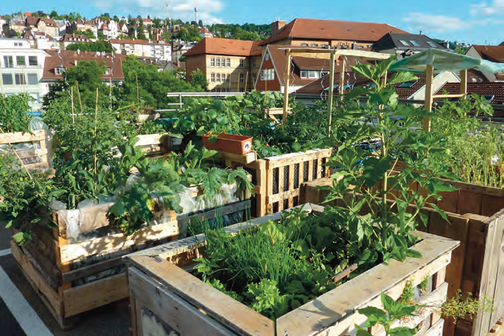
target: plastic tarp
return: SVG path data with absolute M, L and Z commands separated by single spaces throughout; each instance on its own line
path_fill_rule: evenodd
M 427 65 L 432 65 L 435 71 L 450 71 L 457 72 L 469 69 L 475 69 L 483 72 L 492 73 L 496 73 L 504 70 L 504 64 L 492 62 L 439 49 L 435 49 L 431 48 L 419 53 L 402 59 L 391 64 L 390 69 L 392 71 L 425 72 Z

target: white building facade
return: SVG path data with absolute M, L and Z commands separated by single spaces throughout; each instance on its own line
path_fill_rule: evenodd
M 4 95 L 8 96 L 14 94 L 27 93 L 36 100 L 30 104 L 33 111 L 37 111 L 41 109 L 42 105 L 42 98 L 48 91 L 48 85 L 40 82 L 43 75 L 45 58 L 49 56 L 45 51 L 31 48 L 29 41 L 19 38 L 0 38 L 0 86 Z
M 120 54 L 127 55 L 135 55 L 141 57 L 154 57 L 159 60 L 171 60 L 171 53 L 172 55 L 171 45 L 163 41 L 151 41 L 132 39 L 112 39 L 110 41 L 113 48 L 115 52 Z

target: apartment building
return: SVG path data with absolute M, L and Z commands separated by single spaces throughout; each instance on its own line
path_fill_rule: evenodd
M 135 39 L 111 39 L 110 42 L 116 53 L 126 55 L 135 55 L 141 57 L 154 57 L 161 60 L 171 60 L 171 56 L 172 52 L 171 45 L 161 40 L 155 41 L 151 41 Z
M 92 41 L 87 37 L 83 35 L 75 34 L 65 34 L 60 40 L 60 45 L 61 43 L 60 49 L 62 50 L 66 50 L 67 46 L 74 43 L 80 42 L 84 43 Z
M 254 84 L 257 78 L 258 73 L 262 56 L 262 49 L 259 45 L 260 42 L 246 41 L 230 39 L 214 38 L 205 38 L 185 54 L 186 60 L 187 80 L 190 81 L 192 72 L 199 69 L 206 74 L 209 90 L 219 92 L 238 91 L 248 91 L 254 89 Z
M 35 99 L 31 106 L 32 110 L 37 111 L 42 107 L 42 98 L 48 91 L 48 85 L 41 81 L 43 74 L 45 59 L 50 56 L 46 51 L 32 48 L 28 40 L 20 38 L 0 38 L 0 73 L 2 93 L 8 96 L 14 94 L 27 93 Z

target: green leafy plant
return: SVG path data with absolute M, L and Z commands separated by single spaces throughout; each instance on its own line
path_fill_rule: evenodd
M 30 110 L 30 104 L 34 99 L 26 93 L 21 94 L 6 96 L 3 94 L 0 95 L 0 128 L 2 133 L 17 132 L 30 132 L 29 127 L 29 122 L 30 118 L 28 114 Z

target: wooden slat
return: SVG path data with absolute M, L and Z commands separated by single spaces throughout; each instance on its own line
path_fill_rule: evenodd
M 274 323 L 269 319 L 238 302 L 213 287 L 206 284 L 200 280 L 176 266 L 164 260 L 155 261 L 153 258 L 145 256 L 135 256 L 135 263 L 142 266 L 142 271 L 155 279 L 167 289 L 204 312 L 227 327 L 243 335 L 260 335 L 262 336 L 275 335 Z
M 270 168 L 276 168 L 276 167 L 299 163 L 312 160 L 317 159 L 324 157 L 330 157 L 333 149 L 319 149 L 317 150 L 310 150 L 306 152 L 287 154 L 266 158 L 270 163 Z
M 21 249 L 17 245 L 13 240 L 10 244 L 12 254 L 25 274 L 27 278 L 38 294 L 44 297 L 50 306 L 53 311 L 60 316 L 64 315 L 63 314 L 63 305 L 61 299 L 57 293 L 49 286 L 44 278 L 40 274 L 33 266 L 23 253 Z
M 274 203 L 283 201 L 284 199 L 288 199 L 294 197 L 299 196 L 300 192 L 300 188 L 284 192 L 277 194 L 272 195 L 267 197 L 267 202 L 271 204 Z
M 437 321 L 435 325 L 431 326 L 428 330 L 423 333 L 419 334 L 416 335 L 418 336 L 442 336 L 443 334 L 443 327 L 445 324 L 444 320 L 442 319 L 438 321 Z
M 90 310 L 128 297 L 129 295 L 127 277 L 126 273 L 119 274 L 66 290 L 63 292 L 64 314 L 65 318 L 73 316 Z
M 490 281 L 489 288 L 495 288 L 486 295 L 494 299 L 494 312 L 492 312 L 488 323 L 490 323 L 486 332 L 488 332 L 493 325 L 504 315 L 504 240 L 504 210 L 495 214 L 492 218 L 495 218 L 495 235 L 493 238 L 493 243 L 492 254 L 489 259 L 493 262 L 489 278 Z
M 60 246 L 61 258 L 61 263 L 66 264 L 87 257 L 100 254 L 109 254 L 118 251 L 125 251 L 134 246 L 139 245 L 148 241 L 154 241 L 173 236 L 178 234 L 178 223 L 175 221 L 152 226 L 141 229 L 129 236 L 120 233 L 98 238 L 89 239 L 83 242 Z
M 45 140 L 46 136 L 46 130 L 37 130 L 32 132 L 33 134 L 26 132 L 0 133 L 0 144 L 8 143 L 15 144 L 13 143 L 33 142 Z
M 495 214 L 504 208 L 504 198 L 499 197 L 492 195 L 484 194 L 483 196 L 482 194 L 481 205 L 481 212 L 480 214 L 484 216 L 491 216 Z
M 288 191 L 294 190 L 294 184 L 295 176 L 294 178 L 295 170 L 295 165 L 293 164 L 291 165 L 289 165 L 288 186 Z M 288 208 L 292 208 L 294 206 L 293 197 L 289 197 L 288 200 Z M 298 186 L 298 190 L 299 192 L 299 188 Z
M 181 335 L 229 336 L 236 335 L 218 323 L 207 316 L 202 312 L 184 301 L 173 293 L 167 290 L 159 283 L 147 276 L 136 268 L 133 267 L 128 270 L 131 297 L 136 298 L 136 303 L 139 307 L 138 311 L 132 324 L 142 325 L 142 320 L 141 307 L 143 306 L 153 312 L 157 318 L 165 323 Z M 160 334 L 156 336 L 169 336 Z M 142 331 L 139 335 L 143 335 Z
M 388 266 L 382 264 L 375 267 L 361 275 L 295 310 L 277 319 L 277 334 L 282 335 L 286 333 L 290 336 L 303 336 L 311 334 L 315 330 L 323 330 L 330 327 L 335 329 L 331 331 L 335 336 L 353 327 L 354 323 L 359 324 L 363 316 L 356 316 L 355 310 L 368 305 L 375 301 L 379 304 L 381 291 L 391 295 L 396 300 L 401 294 L 407 281 L 411 280 L 415 286 L 421 281 L 423 277 L 437 272 L 450 263 L 451 250 L 458 246 L 458 242 L 437 237 L 430 239 L 431 235 L 424 233 L 417 232 L 417 234 L 425 239 L 413 247 L 422 254 L 422 258 L 411 258 L 402 263 L 392 259 Z M 324 314 L 319 314 L 322 306 Z
M 242 165 L 247 165 L 257 160 L 257 152 L 253 151 L 246 154 L 242 155 L 231 153 L 223 152 L 219 152 L 219 157 L 224 160 L 228 160 L 232 162 L 238 163 Z
M 308 163 L 308 181 L 312 181 L 313 179 L 313 168 L 314 170 L 313 164 L 313 160 L 309 160 Z
M 99 262 L 85 267 L 79 268 L 75 270 L 62 274 L 62 282 L 67 283 L 89 276 L 124 264 L 124 260 L 120 257 Z

